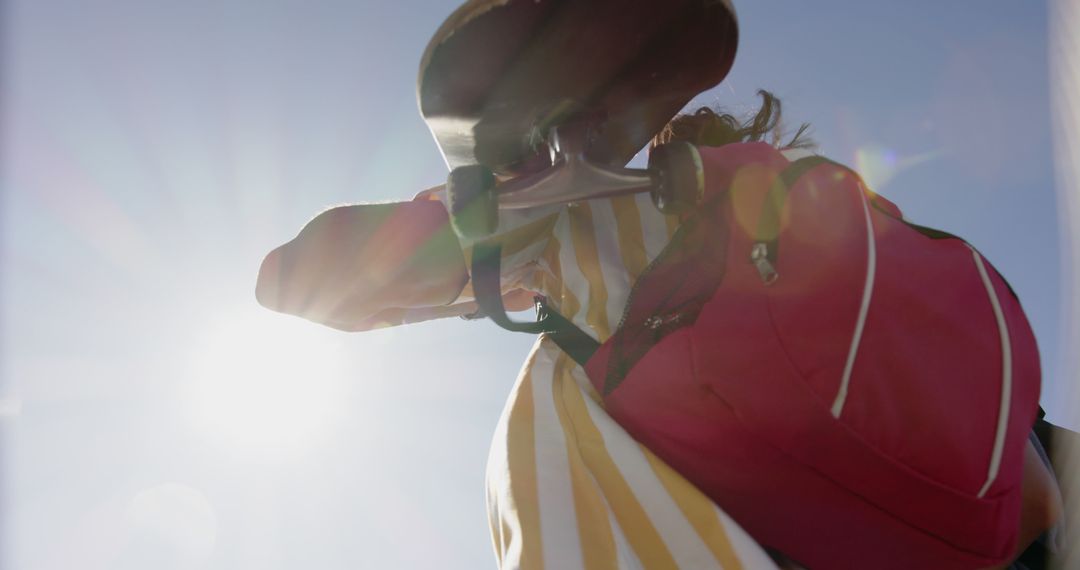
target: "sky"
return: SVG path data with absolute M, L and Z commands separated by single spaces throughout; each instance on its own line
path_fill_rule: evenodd
M 451 0 L 364 2 L 337 0 L 7 0 L 3 3 L 0 208 L 0 570 L 381 568 L 494 568 L 484 506 L 483 471 L 492 430 L 532 339 L 502 331 L 491 323 L 448 320 L 360 334 L 342 333 L 258 308 L 252 291 L 262 255 L 292 237 L 316 212 L 339 203 L 403 199 L 445 180 L 446 167 L 415 106 L 415 80 L 420 56 L 431 34 L 458 3 Z M 824 155 L 852 166 L 915 222 L 959 234 L 977 246 L 1017 290 L 1039 341 L 1044 371 L 1043 404 L 1054 421 L 1078 428 L 1080 312 L 1073 301 L 1080 248 L 1067 246 L 1080 213 L 1076 172 L 1054 166 L 1076 164 L 1078 108 L 1057 92 L 1078 77 L 1060 71 L 1067 42 L 1049 41 L 1073 2 L 1004 2 L 736 0 L 741 30 L 739 53 L 729 79 L 695 101 L 742 113 L 754 109 L 757 88 L 780 95 L 790 126 L 808 121 Z

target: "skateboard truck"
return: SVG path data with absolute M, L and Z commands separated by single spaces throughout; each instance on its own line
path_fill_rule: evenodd
M 696 206 L 703 194 L 702 164 L 697 149 L 689 143 L 673 142 L 655 147 L 650 153 L 648 169 L 622 167 L 594 162 L 588 157 L 587 148 L 594 134 L 590 128 L 577 128 L 573 121 L 549 128 L 546 143 L 551 155 L 551 166 L 540 171 L 497 182 L 493 172 L 483 165 L 468 165 L 454 168 L 448 177 L 447 188 L 452 225 L 461 238 L 479 239 L 494 233 L 498 225 L 498 209 L 522 209 L 639 193 L 648 191 L 658 209 L 666 214 L 680 213 Z
M 731 0 L 675 0 L 668 2 L 628 2 L 620 0 L 466 0 L 436 31 L 422 55 L 417 83 L 417 99 L 421 113 L 451 171 L 447 186 L 454 229 L 469 242 L 496 232 L 499 209 L 524 208 L 649 191 L 660 210 L 670 213 L 697 203 L 702 193 L 701 161 L 694 148 L 681 142 L 653 148 L 647 170 L 622 168 L 695 96 L 719 84 L 732 67 L 738 42 L 738 26 Z

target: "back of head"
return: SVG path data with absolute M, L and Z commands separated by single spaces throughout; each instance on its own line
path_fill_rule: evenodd
M 760 89 L 758 93 L 762 99 L 762 104 L 754 116 L 742 121 L 730 114 L 707 107 L 702 107 L 691 113 L 677 115 L 653 138 L 652 147 L 672 141 L 686 141 L 698 146 L 719 146 L 739 142 L 766 141 L 779 148 L 802 148 L 811 147 L 815 144 L 805 136 L 810 125 L 804 123 L 798 128 L 794 136 L 785 143 L 781 143 L 784 135 L 780 100 L 770 92 Z

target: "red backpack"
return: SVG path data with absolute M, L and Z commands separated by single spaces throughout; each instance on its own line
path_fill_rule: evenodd
M 618 331 L 595 351 L 561 318 L 541 320 L 560 342 L 583 362 L 610 415 L 635 437 L 701 489 L 761 543 L 813 568 L 982 568 L 1008 560 L 1017 543 L 1023 450 L 1037 413 L 1040 373 L 1036 342 L 1015 293 L 978 251 L 956 236 L 906 223 L 894 205 L 869 191 L 854 172 L 818 156 L 790 162 L 765 143 L 748 143 L 701 149 L 707 190 L 706 203 L 685 220 L 669 245 L 636 282 Z

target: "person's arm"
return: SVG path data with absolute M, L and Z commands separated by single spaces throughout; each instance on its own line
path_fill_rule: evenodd
M 361 330 L 365 320 L 383 310 L 446 305 L 455 300 L 468 280 L 461 248 L 449 225 L 445 208 L 438 202 L 413 201 L 408 202 L 335 207 L 319 214 L 304 227 L 296 237 L 268 254 L 261 265 L 256 288 L 256 299 L 269 309 L 296 315 L 337 328 L 348 330 Z
M 322 212 L 309 222 L 296 237 L 268 254 L 261 265 L 256 287 L 256 298 L 264 307 L 295 315 L 342 330 L 358 331 L 432 319 L 474 313 L 477 309 L 469 290 L 467 265 L 468 247 L 463 248 L 451 227 L 445 206 L 439 199 L 442 188 L 434 188 L 407 202 L 342 206 Z M 523 218 L 501 216 L 499 232 L 510 236 L 534 225 L 536 218 L 547 219 L 551 212 L 537 212 Z M 504 302 L 511 311 L 525 309 L 532 305 L 532 294 L 515 288 L 513 282 L 507 282 Z M 526 231 L 525 240 L 542 242 L 545 237 L 542 223 L 537 231 Z M 515 264 L 509 263 L 508 270 L 516 269 Z
M 1042 534 L 1059 522 L 1064 513 L 1062 496 L 1055 477 L 1045 463 L 1030 440 L 1025 449 L 1022 488 L 1022 506 L 1017 556 Z
M 1011 561 L 1017 559 L 1038 537 L 1058 523 L 1064 513 L 1062 497 L 1055 478 L 1036 450 L 1032 442 L 1028 441 L 1025 448 L 1022 484 L 1022 502 L 1020 515 L 1018 540 Z M 986 570 L 1003 570 L 1009 567 L 1009 563 L 1005 563 Z

